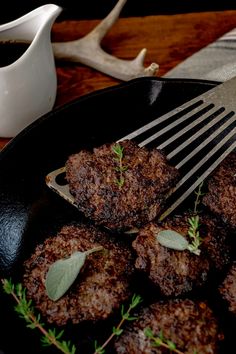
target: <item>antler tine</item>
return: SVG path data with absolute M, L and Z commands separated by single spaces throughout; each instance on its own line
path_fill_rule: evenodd
M 107 16 L 86 36 L 92 36 L 96 37 L 98 41 L 101 41 L 105 36 L 119 17 L 120 13 L 124 6 L 127 1 L 128 0 L 119 0 L 115 6 Z
M 75 62 L 79 62 L 83 64 L 91 67 L 115 78 L 126 81 L 136 77 L 145 76 L 150 76 L 155 75 L 159 67 L 157 63 L 152 63 L 149 67 L 145 68 L 143 64 L 146 52 L 146 49 L 142 49 L 136 58 L 132 60 L 123 60 L 106 53 L 100 46 L 101 41 L 117 19 L 123 7 L 127 0 L 119 0 L 115 7 L 112 10 L 92 31 L 82 38 L 77 40 L 65 42 L 52 43 L 55 58 L 57 59 Z

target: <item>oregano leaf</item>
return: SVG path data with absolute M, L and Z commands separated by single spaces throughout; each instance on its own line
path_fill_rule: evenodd
M 92 249 L 85 252 L 80 252 L 78 251 L 73 253 L 69 258 L 65 259 L 60 259 L 55 262 L 50 266 L 47 274 L 45 283 L 46 291 L 48 296 L 51 300 L 56 301 L 63 296 L 73 283 L 77 277 L 79 273 L 85 262 L 87 255 L 100 250 L 104 248 L 100 246 Z
M 156 236 L 157 241 L 163 246 L 172 249 L 182 251 L 187 249 L 189 245 L 189 243 L 184 236 L 177 232 L 173 230 L 167 229 L 168 230 L 163 230 L 159 232 L 158 233 Z

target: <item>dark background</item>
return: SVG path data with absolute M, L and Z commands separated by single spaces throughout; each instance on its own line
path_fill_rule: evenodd
M 39 6 L 50 2 L 62 6 L 64 10 L 58 19 L 61 20 L 66 18 L 75 19 L 97 19 L 105 17 L 118 1 L 116 0 L 57 0 L 53 1 L 33 0 L 29 0 L 13 1 L 9 0 L 4 2 L 4 6 L 1 10 L 0 15 L 0 23 L 4 23 L 8 21 L 13 20 L 22 15 Z M 236 0 L 155 0 L 127 0 L 127 3 L 125 4 L 120 17 L 153 15 L 160 14 L 169 14 L 193 12 L 226 10 L 231 9 L 236 9 Z

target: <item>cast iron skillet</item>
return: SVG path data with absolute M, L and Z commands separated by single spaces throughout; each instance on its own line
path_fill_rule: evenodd
M 50 190 L 45 183 L 45 176 L 53 170 L 63 166 L 69 155 L 78 151 L 83 148 L 91 148 L 106 142 L 111 142 L 116 140 L 160 115 L 215 86 L 216 82 L 192 80 L 170 79 L 163 79 L 151 77 L 136 79 L 86 95 L 42 117 L 29 126 L 14 138 L 0 153 L 0 269 L 1 277 L 11 277 L 16 283 L 21 275 L 21 266 L 24 259 L 30 255 L 36 244 L 55 232 L 65 223 L 81 219 L 81 215 L 76 209 Z M 0 340 L 0 348 L 7 354 L 21 352 L 25 354 L 54 352 L 50 349 L 42 351 L 38 335 L 35 330 L 26 329 L 24 321 L 18 318 L 13 310 L 14 302 L 10 297 L 3 294 L 1 289 L 0 294 L 0 319 L 1 323 Z

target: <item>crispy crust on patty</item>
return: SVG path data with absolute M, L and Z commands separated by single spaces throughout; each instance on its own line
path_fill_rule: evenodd
M 201 246 L 201 252 L 199 256 L 189 252 L 188 250 L 182 251 L 178 251 L 162 246 L 156 239 L 156 235 L 162 230 L 170 229 L 175 231 L 186 237 L 190 241 L 188 234 L 189 224 L 188 222 L 189 214 L 185 214 L 171 218 L 162 223 L 150 223 L 140 230 L 138 235 L 132 244 L 137 254 L 137 258 L 135 264 L 136 268 L 147 274 L 149 278 L 160 290 L 163 295 L 168 296 L 179 296 L 203 285 L 208 278 L 210 270 L 219 271 L 223 269 L 230 261 L 230 249 L 225 230 L 212 218 L 205 216 L 200 218 L 200 234 L 203 240 Z
M 175 167 L 171 167 L 163 153 L 155 149 L 149 150 L 145 147 L 141 148 L 133 141 L 127 140 L 119 143 L 123 150 L 122 166 L 124 170 L 121 175 L 119 169 L 121 163 L 112 149 L 117 143 L 106 144 L 94 149 L 92 152 L 83 150 L 76 154 L 71 155 L 66 162 L 66 178 L 69 184 L 70 191 L 74 197 L 79 210 L 96 223 L 107 227 L 111 229 L 127 229 L 139 226 L 152 220 L 158 215 L 169 191 L 174 187 L 179 177 L 179 173 Z M 119 186 L 117 181 L 124 179 L 123 185 Z
M 64 325 L 68 322 L 79 323 L 86 320 L 95 321 L 108 318 L 131 294 L 130 288 L 129 284 L 134 270 L 132 253 L 128 246 L 120 243 L 117 239 L 97 230 L 93 227 L 82 225 L 78 226 L 64 226 L 58 234 L 54 237 L 49 237 L 41 244 L 37 246 L 35 251 L 29 259 L 24 262 L 25 271 L 23 279 L 23 283 L 27 290 L 27 296 L 34 301 L 36 307 L 49 322 L 59 325 Z M 76 251 L 84 251 L 101 245 L 104 247 L 104 251 L 97 252 L 88 256 L 75 282 L 64 296 L 57 301 L 50 300 L 45 291 L 45 277 L 50 265 L 58 259 L 66 258 Z
M 164 302 L 155 303 L 143 309 L 138 316 L 138 320 L 130 324 L 115 344 L 115 349 L 117 354 L 147 354 L 152 353 L 160 354 L 170 352 L 161 346 L 153 346 L 150 339 L 145 335 L 144 330 L 149 327 L 156 337 L 162 332 L 163 337 L 175 343 L 177 349 L 186 354 L 192 354 L 195 352 L 203 354 L 214 354 L 218 353 L 218 335 L 219 333 L 217 321 L 212 311 L 205 302 L 194 302 L 188 299 L 175 299 Z
M 235 261 L 230 268 L 222 284 L 220 285 L 219 290 L 222 297 L 226 302 L 228 304 L 228 308 L 235 316 L 236 314 L 236 261 Z
M 223 220 L 229 226 L 234 229 L 236 228 L 236 153 L 234 151 L 228 155 L 218 167 L 212 174 L 207 184 L 208 188 L 208 193 L 204 196 L 203 200 L 203 204 L 208 207 L 211 211 Z

